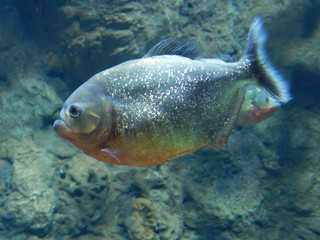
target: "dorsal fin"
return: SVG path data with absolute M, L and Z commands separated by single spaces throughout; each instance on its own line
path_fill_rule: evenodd
M 193 59 L 199 58 L 201 56 L 202 50 L 201 46 L 194 40 L 188 41 L 175 38 L 169 38 L 161 41 L 151 48 L 147 54 L 142 58 L 144 58 L 161 55 L 177 55 L 190 58 Z

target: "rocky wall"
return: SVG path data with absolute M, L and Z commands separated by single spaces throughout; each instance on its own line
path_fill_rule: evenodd
M 169 239 L 208 239 L 225 240 L 232 239 L 291 240 L 319 238 L 319 128 L 318 61 L 319 22 L 317 1 L 198 1 L 190 0 L 154 2 L 148 1 L 119 1 L 67 0 L 51 1 L 15 1 L 0 2 L 0 35 L 0 124 L 0 239 Z M 51 125 L 66 97 L 79 85 L 96 72 L 126 60 L 142 56 L 156 42 L 169 36 L 190 37 L 199 41 L 204 47 L 204 56 L 217 57 L 227 53 L 234 60 L 241 56 L 250 23 L 256 14 L 263 15 L 270 33 L 269 50 L 271 57 L 292 85 L 294 99 L 271 118 L 259 124 L 236 128 L 233 132 L 225 149 L 221 151 L 203 150 L 162 165 L 150 168 L 137 168 L 114 166 L 99 162 L 84 155 L 70 144 L 59 139 L 53 131 Z

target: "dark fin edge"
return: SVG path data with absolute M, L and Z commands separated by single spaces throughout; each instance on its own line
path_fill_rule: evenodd
M 252 68 L 254 76 L 258 81 L 258 84 L 268 91 L 271 95 L 281 102 L 284 103 L 290 101 L 291 97 L 289 92 L 289 88 L 288 84 L 273 66 L 269 60 L 265 50 L 267 35 L 263 25 L 263 21 L 261 17 L 257 16 L 251 25 L 249 33 L 246 47 L 242 61 L 250 61 L 252 65 Z
M 233 107 L 232 112 L 230 119 L 224 128 L 219 132 L 218 136 L 213 143 L 207 146 L 208 148 L 218 150 L 222 149 L 222 146 L 226 144 L 229 136 L 231 132 L 236 125 L 240 110 L 245 99 L 245 95 L 246 91 L 245 88 L 241 87 L 239 88 L 238 88 L 233 98 L 233 101 L 231 101 Z
M 192 59 L 200 58 L 202 54 L 202 48 L 198 43 L 197 41 L 193 40 L 189 41 L 175 38 L 169 38 L 161 41 L 151 48 L 149 51 L 143 58 L 162 55 L 177 55 L 185 57 Z

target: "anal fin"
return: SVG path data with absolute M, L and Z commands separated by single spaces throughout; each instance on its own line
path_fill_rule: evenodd
M 239 115 L 240 110 L 245 99 L 245 95 L 246 91 L 244 87 L 239 87 L 236 91 L 231 102 L 230 118 L 229 119 L 225 125 L 219 132 L 215 137 L 213 142 L 208 145 L 207 147 L 211 149 L 215 149 L 217 150 L 222 149 L 222 146 L 226 144 L 229 136 L 231 132 L 235 126 Z

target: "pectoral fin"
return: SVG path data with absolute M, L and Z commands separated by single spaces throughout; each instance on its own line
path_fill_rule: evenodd
M 108 153 L 111 156 L 120 164 L 121 164 L 120 157 L 121 151 L 110 147 L 104 147 L 106 148 L 102 148 L 101 151 L 104 152 Z

